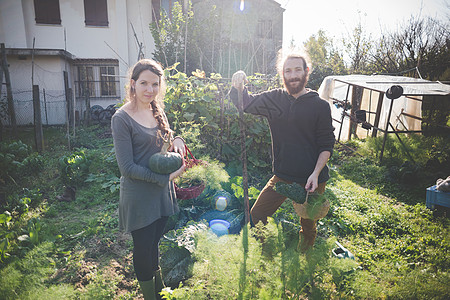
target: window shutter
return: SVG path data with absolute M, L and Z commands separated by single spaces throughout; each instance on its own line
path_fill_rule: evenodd
M 36 23 L 41 24 L 61 24 L 60 9 L 59 4 L 59 0 L 34 0 L 35 16 Z
M 107 0 L 84 0 L 85 18 L 85 24 L 93 26 L 109 26 L 108 19 L 107 4 Z

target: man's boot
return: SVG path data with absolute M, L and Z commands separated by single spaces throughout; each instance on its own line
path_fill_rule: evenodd
M 150 279 L 152 280 L 144 281 L 139 281 L 139 283 L 142 293 L 144 297 L 144 300 L 156 300 L 155 293 L 155 278 Z
M 314 220 L 309 219 L 301 218 L 301 225 L 302 227 L 299 233 L 299 241 L 297 249 L 298 250 L 303 253 L 307 252 L 307 251 L 313 247 L 317 233 L 316 225 L 316 221 Z
M 157 300 L 162 299 L 162 297 L 160 294 L 161 290 L 166 287 L 164 283 L 161 271 L 161 268 L 158 268 L 158 270 L 156 270 L 154 274 L 155 282 L 155 295 Z

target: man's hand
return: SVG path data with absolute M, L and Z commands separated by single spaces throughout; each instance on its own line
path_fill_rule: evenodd
M 312 173 L 307 180 L 305 187 L 305 190 L 311 193 L 312 193 L 317 189 L 318 185 L 318 175 L 317 175 L 314 173 Z
M 317 189 L 318 185 L 318 178 L 321 171 L 323 169 L 331 155 L 331 151 L 322 151 L 319 155 L 315 168 L 313 172 L 309 177 L 306 183 L 305 188 L 308 192 L 312 193 L 313 192 Z
M 244 88 L 244 84 L 248 82 L 246 75 L 244 72 L 245 71 L 240 70 L 233 74 L 232 79 L 232 86 L 238 90 L 240 92 L 242 92 Z

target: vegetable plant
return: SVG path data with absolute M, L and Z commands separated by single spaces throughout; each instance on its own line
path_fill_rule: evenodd
M 221 183 L 228 181 L 229 177 L 228 173 L 224 169 L 224 164 L 216 160 L 212 160 L 208 158 L 206 159 L 201 159 L 199 163 L 187 169 L 182 175 L 175 179 L 175 183 L 176 183 L 178 187 L 187 187 L 199 185 L 203 183 L 208 187 L 213 190 L 217 190 L 221 188 Z

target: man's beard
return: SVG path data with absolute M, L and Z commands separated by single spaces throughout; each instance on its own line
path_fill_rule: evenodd
M 290 78 L 292 79 L 288 80 L 284 77 L 284 84 L 286 88 L 290 95 L 294 95 L 297 94 L 305 88 L 307 79 L 305 74 L 304 76 L 295 78 Z M 298 82 L 300 83 L 296 86 L 292 86 L 292 84 L 290 84 L 294 82 Z

